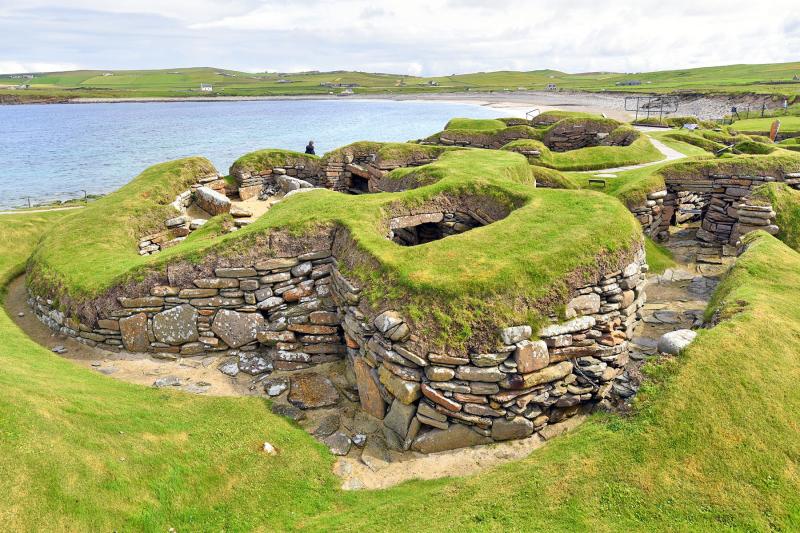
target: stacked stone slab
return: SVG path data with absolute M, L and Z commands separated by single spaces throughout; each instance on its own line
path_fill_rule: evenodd
M 267 258 L 243 265 L 207 269 L 199 267 L 195 273 L 182 273 L 180 282 L 165 284 L 150 284 L 147 296 L 118 297 L 118 305 L 114 309 L 99 311 L 99 319 L 92 326 L 65 315 L 55 308 L 52 301 L 41 297 L 31 297 L 31 304 L 40 318 L 51 328 L 87 344 L 113 351 L 123 348 L 132 352 L 148 352 L 163 357 L 193 356 L 225 351 L 240 355 L 240 369 L 250 373 L 261 373 L 271 369 L 294 370 L 342 358 L 344 350 L 336 309 L 329 295 L 333 260 L 328 248 L 289 257 Z
M 193 231 L 206 222 L 202 219 L 193 219 L 187 214 L 189 206 L 196 203 L 211 216 L 230 211 L 230 202 L 227 197 L 232 191 L 223 179 L 215 174 L 200 179 L 187 190 L 179 194 L 171 204 L 175 211 L 175 215 L 165 220 L 163 229 L 159 231 L 140 237 L 138 245 L 140 255 L 151 255 L 181 242 Z
M 649 193 L 643 205 L 631 207 L 630 210 L 643 226 L 643 230 L 645 234 L 651 237 L 657 237 L 665 241 L 668 237 L 667 229 L 669 225 L 671 213 L 674 206 L 673 199 L 668 196 L 668 190 L 661 190 Z
M 621 136 L 611 136 L 611 132 L 617 128 L 619 124 L 591 121 L 577 121 L 565 120 L 551 128 L 545 135 L 543 141 L 548 148 L 555 152 L 564 152 L 594 146 L 626 146 L 632 143 L 639 134 L 632 130 L 630 134 Z
M 195 204 L 201 209 L 210 215 L 214 216 L 230 212 L 231 208 L 231 203 L 229 199 L 225 194 L 205 186 L 195 189 L 194 194 Z
M 553 317 L 553 323 L 535 332 L 527 324 L 500 330 L 495 350 L 481 352 L 448 352 L 431 350 L 399 312 L 390 309 L 373 316 L 359 307 L 360 289 L 334 271 L 332 289 L 343 316 L 342 325 L 348 350 L 348 357 L 364 411 L 382 420 L 387 442 L 393 447 L 428 453 L 466 446 L 527 437 L 608 397 L 614 380 L 628 361 L 628 345 L 645 299 L 644 274 L 647 269 L 642 252 L 621 271 L 610 272 L 592 283 L 576 289 L 566 309 L 569 320 L 560 323 Z
M 630 209 L 643 226 L 645 234 L 664 240 L 668 238 L 668 227 L 674 221 L 679 222 L 700 218 L 702 226 L 696 235 L 700 244 L 712 251 L 726 255 L 735 254 L 735 245 L 743 234 L 760 229 L 776 235 L 779 229 L 775 222 L 775 213 L 772 206 L 753 201 L 750 197 L 754 188 L 769 182 L 780 181 L 796 189 L 800 189 L 800 172 L 786 175 L 779 179 L 769 176 L 705 175 L 701 174 L 666 178 L 667 189 L 650 193 L 644 205 L 635 206 Z
M 328 158 L 317 179 L 317 184 L 322 187 L 341 192 L 362 193 L 381 192 L 380 181 L 384 178 L 393 170 L 403 167 L 414 167 L 432 163 L 434 159 L 416 154 L 410 159 L 406 161 L 384 161 L 378 158 L 376 153 L 358 153 L 344 152 Z
M 318 164 L 310 158 L 307 162 L 296 164 L 262 168 L 256 171 L 244 171 L 232 167 L 231 174 L 234 178 L 238 188 L 238 194 L 243 201 L 253 198 L 263 198 L 274 195 L 281 189 L 276 180 L 281 176 L 288 176 L 316 184 L 319 172 Z

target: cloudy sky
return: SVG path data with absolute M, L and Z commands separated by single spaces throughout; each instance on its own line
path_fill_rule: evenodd
M 569 72 L 605 70 L 630 72 L 737 63 L 761 63 L 800 60 L 800 2 L 796 0 L 603 0 L 387 0 L 379 3 L 359 0 L 224 0 L 0 0 L 0 73 L 76 69 L 130 69 L 211 66 L 249 71 L 358 70 L 430 75 L 509 69 L 524 70 L 551 68 Z

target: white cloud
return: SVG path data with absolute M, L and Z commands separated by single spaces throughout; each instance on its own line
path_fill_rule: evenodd
M 0 59 L 0 74 L 35 72 L 50 72 L 59 71 L 76 70 L 81 67 L 73 63 L 57 63 L 35 62 L 26 62 Z
M 637 1 L 553 0 L 389 0 L 378 3 L 365 0 L 233 0 L 223 3 L 210 0 L 4 0 L 0 12 L 0 41 L 9 40 L 11 47 L 0 46 L 7 56 L 26 66 L 35 62 L 67 63 L 108 68 L 160 68 L 196 65 L 242 68 L 264 65 L 256 70 L 292 71 L 298 66 L 319 70 L 350 69 L 431 75 L 470 71 L 556 69 L 572 72 L 599 70 L 631 71 L 658 70 L 729 63 L 777 62 L 795 60 L 800 37 L 800 27 L 795 0 L 763 0 L 757 7 L 749 0 L 641 0 Z

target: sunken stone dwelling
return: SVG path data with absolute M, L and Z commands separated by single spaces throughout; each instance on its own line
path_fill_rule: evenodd
M 641 227 L 623 205 L 590 192 L 536 188 L 527 158 L 517 153 L 425 144 L 356 143 L 319 157 L 277 150 L 258 151 L 240 158 L 223 179 L 206 159 L 192 158 L 151 167 L 124 189 L 95 203 L 65 222 L 79 228 L 104 201 L 137 202 L 137 219 L 106 230 L 121 246 L 97 276 L 102 282 L 93 287 L 82 286 L 81 267 L 47 255 L 45 242 L 29 264 L 29 294 L 37 314 L 49 327 L 106 350 L 148 353 L 161 358 L 228 356 L 220 371 L 264 377 L 269 397 L 285 404 L 280 412 L 299 418 L 298 411 L 334 406 L 346 395 L 377 424 L 389 447 L 425 453 L 527 437 L 569 417 L 615 402 L 614 382 L 624 377 L 630 339 L 644 303 L 645 260 Z M 557 131 L 548 140 L 554 148 L 569 136 Z M 100 253 L 102 243 L 84 242 L 86 253 Z M 346 385 L 333 387 L 330 371 L 342 374 Z M 600 230 L 588 213 L 605 221 Z M 590 141 L 572 136 L 582 146 Z

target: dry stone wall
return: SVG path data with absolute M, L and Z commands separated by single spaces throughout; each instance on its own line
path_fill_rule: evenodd
M 670 224 L 700 219 L 701 227 L 697 234 L 698 241 L 709 249 L 725 255 L 735 255 L 735 245 L 743 234 L 760 229 L 776 235 L 779 229 L 775 222 L 776 215 L 772 206 L 753 201 L 750 197 L 754 188 L 769 182 L 781 181 L 796 189 L 800 189 L 800 173 L 792 173 L 777 179 L 770 176 L 700 175 L 666 178 L 666 189 L 649 194 L 644 205 L 634 207 L 630 209 L 643 226 L 645 234 L 664 241 L 667 237 Z
M 179 194 L 171 204 L 175 210 L 175 215 L 164 221 L 163 228 L 156 232 L 140 237 L 138 245 L 140 255 L 150 255 L 180 243 L 193 231 L 205 223 L 205 219 L 197 219 L 189 216 L 189 207 L 194 203 L 211 216 L 231 212 L 231 205 L 228 195 L 232 193 L 229 185 L 215 173 L 200 179 L 187 190 Z
M 234 178 L 238 187 L 238 194 L 243 201 L 253 198 L 265 198 L 275 194 L 287 185 L 281 185 L 281 177 L 285 176 L 314 184 L 318 181 L 319 165 L 312 159 L 305 162 L 292 165 L 283 165 L 272 167 L 265 167 L 255 171 L 245 171 L 232 169 L 231 174 Z
M 613 382 L 628 361 L 628 345 L 645 299 L 644 274 L 647 270 L 643 249 L 621 270 L 597 273 L 597 279 L 572 289 L 565 320 L 552 316 L 550 324 L 535 331 L 526 324 L 499 330 L 491 350 L 437 351 L 401 313 L 392 309 L 375 309 L 363 296 L 362 286 L 342 274 L 336 253 L 349 247 L 342 231 L 333 231 L 300 244 L 292 236 L 273 236 L 262 254 L 196 265 L 170 265 L 165 276 L 114 290 L 115 305 L 108 305 L 110 296 L 96 300 L 93 321 L 66 316 L 43 296 L 31 296 L 31 304 L 42 321 L 53 329 L 87 344 L 114 351 L 124 349 L 165 358 L 191 357 L 214 353 L 237 355 L 236 370 L 257 376 L 277 370 L 293 371 L 346 357 L 347 377 L 357 389 L 362 409 L 380 421 L 389 445 L 426 453 L 472 445 L 525 437 L 609 398 Z
M 362 408 L 371 415 L 382 420 L 385 438 L 393 448 L 429 453 L 461 447 L 526 437 L 610 397 L 614 379 L 620 376 L 628 359 L 628 345 L 645 299 L 644 291 L 646 266 L 643 251 L 621 271 L 609 272 L 592 283 L 576 289 L 566 309 L 569 320 L 561 323 L 553 317 L 553 323 L 534 332 L 527 324 L 499 330 L 495 349 L 478 352 L 432 352 L 399 312 L 388 310 L 375 315 L 365 312 L 359 304 L 359 289 L 334 272 L 332 289 L 343 316 L 342 326 L 348 350 L 347 362 L 358 390 Z
M 310 252 L 280 257 L 266 257 L 243 264 L 211 268 L 183 266 L 181 273 L 168 276 L 164 283 L 148 283 L 147 295 L 117 296 L 117 305 L 109 309 L 102 301 L 96 304 L 98 318 L 94 324 L 83 323 L 74 317 L 68 317 L 54 307 L 52 301 L 40 296 L 31 296 L 31 305 L 43 322 L 53 329 L 87 344 L 114 351 L 124 348 L 132 352 L 148 352 L 163 358 L 201 355 L 217 352 L 232 352 L 240 356 L 240 370 L 251 373 L 260 373 L 271 369 L 294 370 L 341 358 L 345 352 L 335 306 L 330 293 L 331 274 L 335 263 L 328 245 Z

